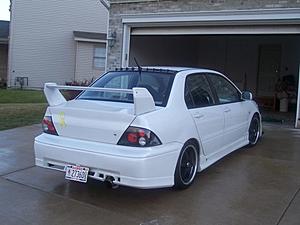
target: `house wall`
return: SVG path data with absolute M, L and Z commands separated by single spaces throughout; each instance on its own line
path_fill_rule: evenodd
M 9 85 L 13 86 L 15 77 L 20 76 L 25 76 L 29 77 L 29 87 L 42 87 L 45 82 L 53 81 L 62 84 L 70 80 L 75 78 L 75 61 L 76 43 L 73 36 L 73 31 L 79 31 L 103 33 L 107 33 L 107 23 L 108 13 L 105 7 L 97 0 L 53 0 L 49 1 L 33 0 L 28 1 L 16 0 L 12 0 L 12 11 L 10 37 L 11 46 L 9 56 Z
M 0 80 L 6 80 L 7 78 L 7 71 L 8 55 L 8 45 L 4 44 L 0 44 Z
M 114 46 L 108 49 L 108 65 L 110 69 L 121 66 L 121 58 L 123 30 L 122 18 L 127 15 L 136 15 L 149 13 L 153 14 L 154 13 L 183 12 L 211 11 L 228 10 L 237 10 L 260 9 L 287 8 L 300 8 L 300 1 L 288 0 L 283 1 L 279 0 L 263 0 L 259 1 L 239 0 L 204 0 L 200 1 L 196 0 L 182 0 L 178 1 L 162 0 L 132 0 L 130 1 L 126 0 L 122 1 L 118 0 L 112 0 L 111 3 L 109 23 L 109 34 L 116 32 L 117 36 L 116 42 Z
M 94 50 L 94 48 L 97 44 L 97 46 L 101 45 L 105 48 L 105 44 L 98 43 L 82 42 L 77 42 L 76 63 L 75 80 L 77 81 L 90 80 L 88 81 L 94 80 L 100 76 L 105 70 L 105 68 L 101 69 L 96 69 L 93 64 Z

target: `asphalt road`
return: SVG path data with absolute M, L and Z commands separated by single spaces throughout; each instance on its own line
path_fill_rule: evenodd
M 276 126 L 265 126 L 265 135 L 256 147 L 250 149 L 246 148 L 241 149 L 231 154 L 198 175 L 192 187 L 183 191 L 176 191 L 172 189 L 140 190 L 123 187 L 116 189 L 108 189 L 103 183 L 91 180 L 86 184 L 77 183 L 65 180 L 63 173 L 36 167 L 34 165 L 33 138 L 41 132 L 39 124 L 0 132 L 0 225 L 28 224 L 45 225 L 51 224 L 64 225 L 114 224 L 153 225 L 183 225 L 187 224 L 216 225 L 300 225 L 300 130 L 289 129 Z

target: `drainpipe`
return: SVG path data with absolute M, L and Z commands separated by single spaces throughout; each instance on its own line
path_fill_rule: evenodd
M 10 15 L 9 30 L 8 47 L 8 54 L 7 71 L 7 88 L 11 87 L 12 85 L 12 78 L 11 74 L 12 70 L 12 62 L 13 58 L 12 54 L 13 38 L 13 5 L 14 7 L 12 0 L 10 0 Z
M 109 12 L 110 6 L 110 2 L 107 0 L 99 0 L 99 1 L 108 11 Z M 108 39 L 107 37 L 106 46 L 106 52 L 105 67 L 105 72 L 107 72 L 107 68 L 108 54 Z M 107 36 L 108 38 L 109 28 L 109 23 L 107 20 Z M 108 21 L 109 19 L 109 14 L 108 15 Z

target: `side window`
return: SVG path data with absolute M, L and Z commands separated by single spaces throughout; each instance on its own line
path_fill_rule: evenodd
M 190 75 L 186 78 L 185 91 L 185 101 L 188 108 L 196 108 L 208 106 L 215 104 L 212 92 L 210 88 L 209 83 L 206 78 L 204 74 L 192 74 L 194 75 Z
M 105 67 L 106 53 L 106 49 L 105 45 L 101 46 L 103 45 L 97 45 L 94 47 L 93 64 L 94 68 L 97 69 L 103 69 Z
M 219 100 L 219 103 L 224 104 L 222 103 L 227 103 L 240 101 L 240 94 L 236 88 L 227 80 L 223 77 L 218 75 L 212 74 L 208 76 L 211 81 L 212 85 L 214 88 L 216 92 L 217 96 Z

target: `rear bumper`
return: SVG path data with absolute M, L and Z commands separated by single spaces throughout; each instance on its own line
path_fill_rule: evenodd
M 121 146 L 109 144 L 78 140 L 45 134 L 36 137 L 34 144 L 36 165 L 39 166 L 63 171 L 65 165 L 79 165 L 89 167 L 91 172 L 88 177 L 104 181 L 107 176 L 114 176 L 114 183 L 122 185 L 140 188 L 149 188 L 168 187 L 174 185 L 174 174 L 177 161 L 182 144 L 176 142 L 150 148 L 140 148 Z

